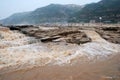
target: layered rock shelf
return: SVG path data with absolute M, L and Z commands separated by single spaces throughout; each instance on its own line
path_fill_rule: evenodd
M 27 76 L 24 78 L 25 79 L 12 77 L 13 78 L 7 78 L 7 74 L 18 71 L 24 70 L 35 69 L 35 67 L 49 67 L 45 69 L 48 70 L 50 66 L 51 67 L 56 67 L 54 68 L 50 68 L 56 71 L 59 66 L 62 71 L 63 67 L 65 68 L 68 66 L 72 68 L 73 72 L 74 72 L 73 68 L 71 67 L 76 66 L 79 71 L 78 66 L 82 66 L 88 64 L 94 64 L 100 63 L 100 64 L 97 65 L 103 64 L 102 63 L 99 62 L 105 62 L 109 61 L 109 59 L 113 58 L 118 55 L 120 55 L 120 47 L 119 40 L 116 42 L 108 41 L 101 35 L 105 33 L 106 29 L 102 28 L 102 29 L 95 28 L 93 29 L 85 28 L 85 29 L 77 27 L 70 28 L 66 27 L 67 28 L 53 27 L 44 27 L 40 26 L 36 27 L 32 26 L 28 27 L 9 28 L 0 26 L 0 80 L 27 80 Z M 102 80 L 107 77 L 102 77 L 102 75 L 100 80 Z M 39 79 L 32 79 L 32 78 L 28 80 L 31 80 L 41 80 Z M 70 78 L 69 77 L 66 79 L 72 80 L 75 80 Z M 55 80 L 59 80 L 63 78 L 57 78 L 59 79 L 53 79 Z M 84 78 L 80 80 L 87 80 L 85 77 Z M 24 75 L 28 75 L 29 77 L 29 74 L 25 73 Z M 54 78 L 46 78 L 51 80 Z M 38 73 L 40 77 L 41 75 L 43 75 Z M 43 80 L 46 80 L 44 76 Z M 93 78 L 89 79 L 88 80 L 92 80 L 92 79 Z M 102 30 L 104 33 L 101 33 Z M 119 39 L 119 36 L 117 33 L 118 37 Z M 18 74 L 22 74 L 21 72 Z M 114 38 L 110 39 L 113 40 Z M 69 74 L 73 75 L 72 73 Z M 116 32 L 119 33 L 119 32 L 120 31 Z M 98 80 L 98 78 L 95 79 Z M 120 60 L 115 60 L 118 61 Z M 58 73 L 60 72 L 59 70 Z

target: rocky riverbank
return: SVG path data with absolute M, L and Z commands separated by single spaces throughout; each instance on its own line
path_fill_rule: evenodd
M 23 27 L 14 28 L 12 27 L 8 28 L 4 27 L 0 27 L 0 80 L 30 80 L 40 80 L 40 79 L 44 80 L 48 79 L 53 80 L 58 80 L 62 79 L 67 80 L 65 79 L 74 80 L 78 80 L 77 78 L 79 78 L 79 80 L 98 80 L 98 79 L 103 80 L 102 77 L 112 77 L 117 76 L 115 80 L 120 80 L 119 75 L 119 70 L 117 71 L 115 70 L 119 69 L 119 62 L 117 61 L 120 61 L 118 57 L 120 52 L 120 47 L 119 40 L 116 41 L 118 42 L 114 42 L 113 40 L 118 39 L 119 39 L 119 31 L 116 32 L 111 32 L 117 34 L 116 38 L 112 38 L 103 39 L 105 38 L 101 35 L 101 31 L 102 31 L 106 34 L 105 29 L 97 28 L 85 28 L 75 27 L 71 28 L 65 27 L 67 28 L 53 27 L 40 27 L 42 26 L 34 27 L 27 27 L 21 26 Z M 41 78 L 35 78 L 35 76 L 41 76 Z M 106 39 L 111 39 L 112 41 L 110 41 Z M 42 69 L 46 71 L 41 72 Z M 67 73 L 68 77 L 64 75 Z M 98 75 L 94 74 L 96 73 L 94 72 L 98 73 Z M 56 76 L 60 74 L 60 77 Z M 24 76 L 24 79 L 22 79 L 22 76 Z M 115 79 L 107 79 L 109 80 L 113 80 Z M 31 76 L 29 76 L 33 74 L 35 75 Z M 79 74 L 77 75 L 75 77 L 75 74 Z M 17 76 L 19 77 L 13 77 L 15 76 L 13 75 Z M 106 71 L 105 69 L 109 68 Z M 92 71 L 95 69 L 95 72 Z M 110 33 L 111 31 L 109 31 L 109 35 Z M 56 73 L 58 70 L 58 74 Z M 19 76 L 17 75 L 21 75 L 21 77 Z M 87 77 L 88 75 L 88 78 L 84 78 Z M 97 67 L 92 67 L 95 66 Z M 44 77 L 47 76 L 49 77 Z

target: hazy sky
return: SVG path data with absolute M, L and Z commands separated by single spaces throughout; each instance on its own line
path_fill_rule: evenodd
M 37 8 L 45 6 L 52 3 L 63 4 L 74 4 L 83 5 L 88 3 L 97 2 L 101 0 L 0 0 L 0 19 L 6 18 L 7 17 L 13 14 L 13 13 L 22 12 L 35 10 Z

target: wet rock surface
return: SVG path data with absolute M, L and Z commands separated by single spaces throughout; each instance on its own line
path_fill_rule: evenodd
M 114 79 L 119 80 L 119 65 L 120 67 L 119 61 L 120 61 L 119 57 L 120 49 L 120 45 L 109 42 L 103 38 L 97 30 L 101 31 L 104 29 L 92 28 L 81 28 L 75 27 L 71 28 L 67 27 L 68 28 L 52 27 L 43 27 L 39 26 L 37 27 L 31 26 L 33 27 L 23 27 L 18 29 L 14 29 L 10 30 L 9 28 L 1 27 L 0 28 L 0 37 L 1 35 L 0 44 L 0 80 L 41 80 L 39 79 L 46 80 L 46 79 L 53 80 L 78 80 L 78 78 L 81 80 L 95 80 Z M 77 74 L 79 75 L 74 75 Z
M 47 27 L 45 31 L 45 27 L 44 29 L 40 27 L 39 28 L 35 27 L 36 28 L 32 27 L 31 29 L 29 28 L 25 28 L 20 30 L 23 32 L 23 33 L 36 38 L 39 39 L 41 39 L 41 42 L 63 42 L 75 44 L 79 44 L 77 45 L 89 42 L 91 42 L 91 39 L 83 32 L 79 30 L 81 29 L 77 28 L 57 28 L 49 29 L 49 26 L 47 30 Z
M 113 43 L 120 44 L 120 27 L 103 27 L 97 30 L 97 31 L 101 36 L 102 37 L 106 40 Z

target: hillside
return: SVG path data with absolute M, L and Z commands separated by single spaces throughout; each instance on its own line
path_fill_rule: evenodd
M 50 5 L 40 8 L 39 8 L 35 10 L 30 12 L 18 13 L 14 14 L 11 16 L 1 21 L 3 24 L 37 24 L 47 22 L 52 22 L 50 23 L 55 22 L 65 22 L 67 21 L 69 16 L 70 16 L 76 12 L 78 12 L 81 8 L 81 6 L 72 4 L 66 5 L 54 4 L 50 4 Z
M 4 24 L 33 24 L 48 23 L 63 22 L 61 23 L 70 22 L 88 22 L 92 20 L 97 21 L 95 22 L 100 22 L 99 16 L 100 17 L 102 17 L 102 20 L 101 21 L 103 22 L 116 23 L 120 21 L 120 0 L 102 0 L 96 3 L 86 4 L 84 7 L 82 6 L 72 4 L 66 5 L 55 4 L 51 4 L 47 6 L 40 8 L 37 9 L 33 11 L 29 12 L 18 13 L 14 14 L 11 16 L 1 21 L 0 22 L 2 22 Z
M 102 21 L 105 22 L 110 22 L 115 23 L 120 21 L 120 7 L 119 3 L 120 5 L 120 0 L 101 0 L 100 2 L 96 3 L 87 4 L 82 10 L 74 14 L 69 21 L 71 22 L 75 21 L 73 22 L 81 22 L 79 21 L 89 22 L 91 20 L 96 20 L 96 22 L 97 22 L 101 21 L 99 19 L 99 17 L 102 17 Z

